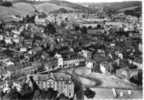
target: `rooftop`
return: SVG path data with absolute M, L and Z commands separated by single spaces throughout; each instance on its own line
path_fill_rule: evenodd
M 71 80 L 71 76 L 64 73 L 59 72 L 57 73 L 56 73 L 42 74 L 44 75 L 40 74 L 38 75 L 34 75 L 34 78 L 35 80 L 46 81 L 51 79 L 55 81 L 70 81 Z

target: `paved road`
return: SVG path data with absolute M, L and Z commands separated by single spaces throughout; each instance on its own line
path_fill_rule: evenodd
M 92 90 L 95 91 L 96 94 L 94 99 L 89 99 L 85 98 L 85 100 L 94 100 L 98 98 L 100 99 L 101 98 L 106 98 L 104 99 L 110 98 L 114 98 L 112 90 L 112 89 L 111 85 L 110 87 L 106 86 L 108 87 L 101 87 L 101 80 L 99 79 L 94 78 L 90 78 L 90 75 L 89 75 L 85 73 L 87 71 L 83 71 L 86 69 L 84 68 L 77 68 L 79 69 L 75 69 L 75 73 L 79 76 L 81 81 L 82 81 L 83 85 L 91 87 Z M 129 98 L 136 99 L 134 98 L 138 99 L 140 98 L 141 100 L 142 96 L 142 90 L 130 88 L 131 89 L 126 88 L 122 88 L 121 86 L 119 87 L 118 88 L 117 86 L 116 91 L 118 95 L 118 98 L 121 99 L 127 99 L 125 98 L 131 99 Z M 132 92 L 132 94 L 130 95 L 128 95 L 128 90 L 131 90 Z M 120 92 L 123 92 L 123 96 L 120 96 Z
M 130 95 L 128 94 L 128 90 L 120 89 L 116 89 L 118 95 L 118 99 L 127 99 L 125 98 L 130 99 L 142 99 L 142 91 L 134 90 L 132 90 L 132 94 Z M 95 100 L 97 98 L 107 98 L 105 99 L 110 98 L 114 98 L 113 94 L 112 89 L 108 88 L 92 88 L 93 92 L 94 90 L 96 94 L 94 98 L 96 98 L 91 100 Z M 122 97 L 120 96 L 120 92 L 123 92 L 124 95 Z
M 102 82 L 103 81 L 100 81 L 104 79 L 98 79 L 93 77 L 90 77 L 90 74 L 87 74 L 87 69 L 83 67 L 79 67 L 79 68 L 72 69 L 68 69 L 67 71 L 69 74 L 73 74 L 72 73 L 78 76 L 80 80 L 84 86 L 85 87 L 89 87 L 94 91 L 95 91 L 96 94 L 94 98 L 92 99 L 88 99 L 86 96 L 84 100 L 89 100 L 104 99 L 142 99 L 142 90 L 135 89 L 131 88 L 130 89 L 126 88 L 126 86 L 128 86 L 130 86 L 126 84 L 127 85 L 124 87 L 122 89 L 121 85 L 119 88 L 117 84 L 116 86 L 118 87 L 116 89 L 115 87 L 118 97 L 119 98 L 115 98 L 113 95 L 112 88 L 114 87 L 110 86 L 109 87 L 109 83 L 106 87 L 103 87 Z M 132 92 L 132 94 L 130 95 L 128 95 L 128 90 L 131 90 Z M 120 92 L 123 92 L 124 95 L 122 96 L 120 96 Z M 63 72 L 65 72 L 64 69 Z M 99 76 L 98 78 L 100 78 Z M 125 83 L 123 84 L 125 85 Z
M 108 99 L 114 98 L 113 96 L 112 87 L 109 87 L 109 83 L 107 87 L 102 87 L 100 86 L 102 82 L 100 78 L 98 79 L 95 77 L 91 77 L 90 74 L 87 74 L 87 69 L 85 67 L 81 67 L 79 68 L 75 68 L 63 70 L 60 71 L 64 72 L 65 72 L 65 71 L 69 73 L 69 74 L 73 74 L 71 73 L 73 72 L 77 75 L 84 86 L 85 87 L 89 87 L 94 91 L 95 91 L 96 94 L 94 98 L 93 99 L 89 99 L 85 97 L 85 100 L 95 100 L 99 98 L 99 99 L 103 99 L 101 98 L 105 99 L 110 98 Z M 128 95 L 128 89 L 124 88 L 116 88 L 117 94 L 119 95 L 121 91 L 124 93 L 124 96 L 120 97 L 121 96 L 117 97 L 121 99 L 124 98 L 122 99 L 130 98 L 128 99 L 132 98 L 135 99 L 142 98 L 142 90 L 132 90 L 132 94 L 130 95 Z

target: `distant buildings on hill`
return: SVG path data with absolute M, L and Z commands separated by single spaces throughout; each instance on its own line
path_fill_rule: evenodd
M 7 1 L 7 2 L 21 1 L 21 2 L 32 1 L 34 2 L 34 1 L 46 1 L 46 0 L 0 0 L 0 1 L 5 2 Z M 48 1 L 48 0 L 47 1 Z

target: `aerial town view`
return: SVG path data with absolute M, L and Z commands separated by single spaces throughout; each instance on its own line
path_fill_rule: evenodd
M 142 83 L 142 30 L 142 1 L 130 0 L 125 1 L 115 0 L 107 0 L 100 2 L 102 0 L 0 0 L 0 100 L 96 100 L 111 99 L 109 100 L 117 99 L 119 100 L 142 99 L 143 92 Z

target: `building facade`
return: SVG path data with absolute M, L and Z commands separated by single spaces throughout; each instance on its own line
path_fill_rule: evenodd
M 70 77 L 67 77 L 67 75 L 61 76 L 61 74 L 58 74 L 56 75 L 52 73 L 48 74 L 50 75 L 42 75 L 34 76 L 34 79 L 41 89 L 47 90 L 48 88 L 52 88 L 57 91 L 61 94 L 61 93 L 65 94 L 65 96 L 69 97 L 73 97 L 74 93 L 74 85 Z
M 65 60 L 64 63 L 63 68 L 68 68 L 78 66 L 85 66 L 85 59 L 81 58 L 83 59 L 77 59 Z

